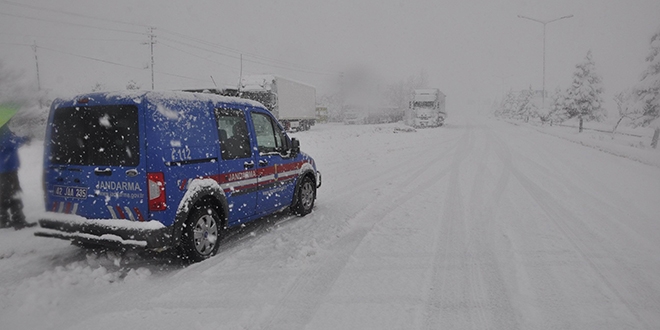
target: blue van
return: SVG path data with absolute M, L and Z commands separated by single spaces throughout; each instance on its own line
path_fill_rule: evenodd
M 81 95 L 69 100 L 54 100 L 50 110 L 44 148 L 44 183 L 46 216 L 39 220 L 40 228 L 34 235 L 70 240 L 77 245 L 129 246 L 157 250 L 176 248 L 189 260 L 200 261 L 215 254 L 225 230 L 286 209 L 303 216 L 311 212 L 316 198 L 316 190 L 321 184 L 321 176 L 312 157 L 300 151 L 299 140 L 289 137 L 273 115 L 260 103 L 239 98 L 200 93 L 144 91 L 140 92 L 96 93 Z

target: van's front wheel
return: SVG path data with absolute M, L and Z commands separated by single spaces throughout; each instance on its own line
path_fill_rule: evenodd
M 181 246 L 185 257 L 194 262 L 202 261 L 212 256 L 217 252 L 219 245 L 219 236 L 221 229 L 221 220 L 216 210 L 208 206 L 196 207 L 190 215 L 183 228 L 181 240 Z

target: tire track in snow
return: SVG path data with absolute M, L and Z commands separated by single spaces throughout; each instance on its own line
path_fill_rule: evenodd
M 636 321 L 646 329 L 653 329 L 650 325 L 640 314 L 635 306 L 629 301 L 624 296 L 621 292 L 621 288 L 617 288 L 608 278 L 603 269 L 596 264 L 587 252 L 589 249 L 580 237 L 594 235 L 593 231 L 587 229 L 584 225 L 581 219 L 561 204 L 554 196 L 521 172 L 513 163 L 509 166 L 512 174 L 538 206 L 547 214 L 549 218 L 573 249 L 591 270 L 605 287 L 615 296 L 617 300 Z M 609 247 L 605 244 L 603 239 L 595 239 L 600 243 L 597 251 L 608 251 Z M 653 304 L 657 307 L 658 299 L 656 295 L 651 294 Z M 566 317 L 574 313 L 564 308 L 565 313 L 560 313 Z M 616 265 L 626 265 L 623 261 L 613 257 L 616 261 Z M 635 272 L 626 267 L 626 271 L 634 277 Z M 510 153 L 507 155 L 500 152 L 500 156 L 510 158 Z M 577 227 L 582 227 L 581 231 L 584 235 L 579 235 Z M 576 324 L 573 322 L 564 320 L 563 324 Z M 504 142 L 497 138 L 498 143 L 504 147 Z M 561 182 L 571 182 L 565 178 Z M 607 253 L 610 257 L 617 254 Z M 580 187 L 574 186 L 575 189 L 582 190 Z M 602 202 L 605 208 L 608 203 Z M 544 165 L 531 161 L 540 166 Z M 590 195 L 586 192 L 582 191 L 585 195 Z M 547 276 L 552 276 L 550 271 Z M 498 148 L 501 152 L 504 148 Z M 588 241 L 594 242 L 593 238 Z M 648 288 L 653 288 L 649 284 Z M 554 278 L 552 281 L 557 282 Z
M 449 168 L 428 167 L 424 164 L 439 164 L 442 159 L 447 157 L 451 154 L 447 152 L 435 156 L 430 162 L 417 162 L 421 167 L 415 171 L 399 178 L 401 184 L 395 191 L 388 194 L 379 196 L 367 205 L 356 211 L 347 210 L 351 224 L 350 230 L 347 234 L 342 236 L 328 248 L 328 253 L 323 255 L 323 262 L 312 266 L 296 278 L 293 284 L 289 287 L 281 300 L 276 304 L 275 308 L 263 323 L 248 328 L 253 329 L 302 329 L 312 320 L 322 301 L 331 289 L 347 264 L 350 257 L 369 233 L 379 221 L 401 205 L 410 200 L 422 192 L 432 187 L 449 173 Z M 378 186 L 383 183 L 365 181 L 358 183 L 359 191 L 363 191 L 365 186 Z M 460 144 L 459 140 L 450 150 L 456 150 Z M 429 179 L 428 171 L 438 171 Z M 421 181 L 418 185 L 412 186 L 416 181 Z
M 491 155 L 493 140 L 493 133 L 490 127 L 482 124 L 478 128 L 477 132 L 484 132 L 483 150 L 477 150 L 475 155 L 479 155 L 476 173 L 469 197 L 468 217 L 469 223 L 469 231 L 472 235 L 468 237 L 467 251 L 469 258 L 468 267 L 473 269 L 469 272 L 473 278 L 474 286 L 471 294 L 473 299 L 484 302 L 479 304 L 480 323 L 474 324 L 474 328 L 519 329 L 521 328 L 516 317 L 515 309 L 512 304 L 511 295 L 508 291 L 502 269 L 502 262 L 494 251 L 499 251 L 494 238 L 499 232 L 494 223 L 495 215 L 494 206 L 498 204 L 510 179 L 510 169 L 505 163 L 489 199 L 485 198 L 487 190 L 485 185 L 487 172 L 487 161 Z
M 233 251 L 239 244 L 242 251 L 256 245 L 274 246 L 275 242 L 282 235 L 263 235 L 265 231 L 270 231 L 281 226 L 288 226 L 295 222 L 295 228 L 289 227 L 289 231 L 309 231 L 327 233 L 340 230 L 345 227 L 350 227 L 349 221 L 365 210 L 375 205 L 379 205 L 386 196 L 373 199 L 368 204 L 358 205 L 359 209 L 349 209 L 344 205 L 336 205 L 351 199 L 356 192 L 373 191 L 383 186 L 383 178 L 394 177 L 399 185 L 407 185 L 417 173 L 423 173 L 423 168 L 409 176 L 402 176 L 398 175 L 402 170 L 399 162 L 387 162 L 380 166 L 375 166 L 371 163 L 360 165 L 356 168 L 351 167 L 349 170 L 364 174 L 359 180 L 351 181 L 351 188 L 337 189 L 332 190 L 341 192 L 319 198 L 312 213 L 303 218 L 295 216 L 285 216 L 279 215 L 267 217 L 269 219 L 266 224 L 263 220 L 250 223 L 238 233 L 233 233 L 231 238 L 223 242 L 217 255 L 213 257 L 214 263 L 206 262 L 201 265 L 196 265 L 201 272 L 214 268 L 223 258 L 232 256 L 234 252 L 226 252 Z M 426 154 L 422 151 L 428 147 L 423 144 L 415 144 L 414 147 L 401 147 L 395 149 L 405 152 L 397 157 L 412 159 Z M 447 146 L 448 152 L 416 161 L 417 164 L 438 162 L 447 157 L 457 145 Z M 344 220 L 342 221 L 327 221 L 316 218 L 317 211 L 327 208 L 333 208 L 335 220 Z M 279 267 L 276 263 L 279 259 L 275 258 L 268 263 L 270 271 L 278 271 Z M 451 138 L 443 141 L 438 141 L 438 146 L 456 142 L 457 138 Z M 324 179 L 328 180 L 327 172 L 324 172 Z M 363 170 L 368 167 L 371 171 Z M 324 187 L 329 183 L 325 182 Z M 344 171 L 348 167 L 344 166 Z
M 451 256 L 457 256 L 462 248 L 456 237 L 464 235 L 463 221 L 463 207 L 459 182 L 460 165 L 467 157 L 469 153 L 468 148 L 472 148 L 473 134 L 466 128 L 463 135 L 461 146 L 456 149 L 454 159 L 450 167 L 451 173 L 449 178 L 448 191 L 444 204 L 444 211 L 441 219 L 440 226 L 436 227 L 436 244 L 431 277 L 431 285 L 427 301 L 424 325 L 426 329 L 439 329 L 458 321 L 454 320 L 441 319 L 445 311 L 450 311 L 450 317 L 458 317 L 459 309 L 464 309 L 463 300 L 458 297 L 461 293 L 451 290 L 454 284 L 460 282 L 459 278 L 460 274 L 456 274 L 460 269 L 460 265 L 451 262 Z
M 600 219 L 609 222 L 607 228 L 617 228 L 611 230 L 613 234 L 620 235 L 625 232 L 634 241 L 648 249 L 657 249 L 657 235 L 660 231 L 660 223 L 651 216 L 635 210 L 635 223 L 628 221 L 631 217 L 631 202 L 635 201 L 630 197 L 624 198 L 620 192 L 612 188 L 608 181 L 602 181 L 595 177 L 592 172 L 580 166 L 564 162 L 554 165 L 555 168 L 569 169 L 569 180 L 566 174 L 556 172 L 556 176 L 563 176 L 563 180 L 554 180 L 562 183 L 567 191 L 588 201 L 584 206 L 590 208 L 590 213 L 601 214 Z M 535 168 L 542 169 L 544 173 L 551 172 L 547 165 L 524 155 L 519 156 L 532 164 Z M 588 232 L 597 232 L 605 227 L 599 225 L 599 228 L 593 228 Z M 609 243 L 603 247 L 612 249 Z M 606 201 L 599 196 L 608 196 Z M 634 227 L 642 223 L 643 227 Z M 597 197 L 593 192 L 599 192 Z M 605 241 L 608 239 L 602 239 L 598 241 Z
M 536 322 L 541 319 L 548 328 L 563 328 L 577 323 L 575 312 L 563 302 L 570 300 L 558 289 L 548 293 L 547 288 L 561 288 L 561 281 L 555 277 L 553 270 L 544 264 L 534 267 L 526 267 L 527 261 L 518 251 L 533 251 L 533 247 L 539 244 L 526 232 L 518 233 L 523 245 L 514 245 L 516 240 L 506 236 L 512 233 L 505 233 L 509 247 L 511 266 L 514 272 L 514 285 L 518 291 L 519 299 L 517 309 L 523 318 L 522 325 L 529 325 L 526 320 Z M 492 140 L 495 144 L 495 151 L 498 157 L 503 163 L 509 177 L 516 177 L 513 172 L 517 170 L 509 145 L 498 135 L 494 134 Z M 518 228 L 531 228 L 533 233 L 543 232 L 534 221 L 526 221 L 522 223 L 514 223 L 519 219 L 524 219 L 520 216 L 514 216 L 508 221 L 515 221 L 503 224 L 509 230 L 513 229 L 518 232 Z M 512 203 L 508 198 L 503 201 L 498 200 L 498 204 L 502 202 Z M 548 313 L 547 306 L 552 308 L 553 313 Z M 520 203 L 524 201 L 513 201 L 513 203 Z M 529 293 L 534 293 L 530 298 Z M 561 318 L 556 316 L 561 314 Z
M 427 301 L 424 325 L 425 329 L 456 328 L 466 327 L 467 320 L 461 318 L 463 311 L 472 307 L 472 301 L 465 301 L 463 294 L 463 288 L 456 284 L 465 281 L 462 262 L 455 262 L 463 249 L 464 241 L 458 239 L 465 236 L 463 205 L 462 194 L 459 183 L 459 176 L 462 162 L 468 157 L 474 143 L 474 133 L 466 126 L 460 146 L 456 151 L 450 168 L 451 172 L 448 185 L 448 190 L 445 200 L 440 226 L 436 227 L 436 243 L 429 295 Z
M 418 143 L 415 148 L 406 149 L 406 153 L 402 155 L 395 154 L 392 160 L 405 159 L 414 159 L 411 170 L 402 168 L 399 161 L 384 162 L 385 166 L 372 166 L 370 171 L 360 171 L 365 177 L 358 180 L 351 181 L 351 186 L 340 189 L 334 188 L 332 195 L 325 196 L 315 207 L 319 209 L 332 209 L 332 219 L 326 219 L 321 222 L 317 221 L 305 221 L 301 226 L 314 226 L 313 231 L 332 232 L 337 232 L 337 238 L 341 235 L 342 230 L 351 230 L 353 219 L 365 213 L 369 216 L 374 213 L 368 210 L 375 208 L 381 208 L 383 204 L 388 204 L 399 196 L 409 194 L 404 189 L 411 184 L 413 180 L 428 171 L 437 170 L 432 166 L 427 165 L 442 163 L 458 147 L 458 139 L 452 137 L 434 146 L 444 145 L 453 141 L 453 145 L 446 145 L 444 150 L 439 150 L 435 148 L 430 153 L 426 144 Z M 374 198 L 365 203 L 365 198 L 353 198 L 357 194 L 365 193 L 374 194 Z M 415 189 L 410 192 L 417 194 Z M 427 152 L 421 152 L 424 148 Z
M 491 249 L 491 225 L 487 218 L 490 214 L 492 203 L 484 206 L 486 161 L 488 156 L 488 144 L 483 145 L 484 150 L 475 150 L 475 134 L 486 127 L 473 127 L 468 125 L 464 133 L 463 144 L 456 153 L 451 168 L 451 174 L 440 225 L 436 229 L 436 243 L 429 292 L 427 299 L 424 324 L 425 329 L 456 328 L 488 328 L 515 329 L 519 328 L 506 288 L 502 273 L 495 255 Z M 472 156 L 477 158 L 476 173 L 468 200 L 463 196 L 460 177 L 472 164 L 466 161 Z M 505 166 L 493 193 L 493 203 L 497 203 L 509 180 L 509 174 Z M 465 201 L 469 203 L 466 212 Z M 484 138 L 487 144 L 490 139 Z
M 611 291 L 634 318 L 647 329 L 652 329 L 629 302 L 625 299 L 619 291 L 607 278 L 603 272 L 585 252 L 585 247 L 578 243 L 577 237 L 572 231 L 564 222 L 573 221 L 581 221 L 569 211 L 563 207 L 546 191 L 519 172 L 514 169 L 513 173 L 516 178 L 524 187 L 529 192 L 531 196 L 546 213 L 560 231 L 573 247 L 574 249 L 589 266 L 597 276 Z
M 340 193 L 329 196 L 322 203 L 331 203 L 335 201 L 340 201 L 344 200 L 346 196 L 354 194 L 357 191 L 363 191 L 367 188 L 380 188 L 383 184 L 383 178 L 393 177 L 393 174 L 398 174 L 403 170 L 398 162 L 392 162 L 388 163 L 375 165 L 371 163 L 350 168 L 350 171 L 363 174 L 359 179 L 350 182 L 350 187 L 340 188 Z M 420 156 L 424 156 L 428 153 L 427 146 L 419 144 L 412 148 L 404 148 L 405 153 L 397 157 L 402 158 L 413 159 Z M 448 152 L 440 155 L 440 157 L 427 160 L 420 160 L 416 162 L 419 164 L 427 163 L 431 164 L 438 162 L 447 156 L 457 145 L 451 146 Z M 446 143 L 456 142 L 455 138 L 445 141 L 439 141 L 436 148 Z M 348 169 L 344 165 L 341 170 L 345 171 Z

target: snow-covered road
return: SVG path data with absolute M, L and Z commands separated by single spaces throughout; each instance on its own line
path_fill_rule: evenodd
M 272 217 L 244 229 L 227 242 L 216 257 L 187 267 L 163 257 L 139 254 L 87 253 L 62 241 L 31 236 L 33 229 L 18 231 L 0 229 L 0 328 L 5 329 L 418 329 L 658 329 L 660 323 L 660 169 L 577 144 L 529 128 L 477 117 L 454 116 L 445 127 L 405 132 L 401 124 L 354 126 L 327 123 L 297 134 L 303 149 L 314 156 L 324 177 L 314 212 L 303 218 L 287 216 Z M 21 150 L 24 164 L 20 174 L 26 193 L 26 212 L 32 222 L 42 208 L 40 184 L 40 146 L 32 145 Z

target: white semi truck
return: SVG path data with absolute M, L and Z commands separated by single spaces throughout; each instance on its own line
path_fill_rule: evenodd
M 242 77 L 240 88 L 238 92 L 240 97 L 257 101 L 263 104 L 279 121 L 288 130 L 307 130 L 315 124 L 316 116 L 316 91 L 314 87 L 273 75 L 251 75 Z
M 446 96 L 438 89 L 415 89 L 410 102 L 410 113 L 409 120 L 411 125 L 418 128 L 423 127 L 435 127 L 442 126 L 446 117 L 445 102 Z

